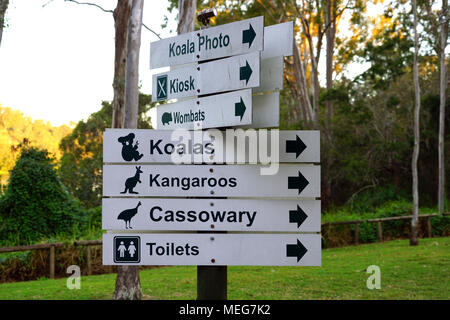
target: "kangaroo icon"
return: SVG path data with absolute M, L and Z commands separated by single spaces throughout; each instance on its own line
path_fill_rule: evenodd
M 140 173 L 143 173 L 142 169 L 141 171 L 141 166 L 137 167 L 136 165 L 136 172 L 134 176 L 127 179 L 126 178 L 125 185 L 125 189 L 121 194 L 127 193 L 127 192 L 131 194 L 138 194 L 138 192 L 136 192 L 133 190 L 136 186 L 138 182 L 141 183 L 140 178 Z
M 137 140 L 133 146 L 133 141 L 135 137 L 135 133 L 129 133 L 128 135 L 121 137 L 118 138 L 118 143 L 119 141 L 122 145 L 122 150 L 121 154 L 123 159 L 126 161 L 130 161 L 134 160 L 136 161 L 140 160 L 143 156 L 143 154 L 140 154 L 138 150 L 137 149 L 139 144 Z
M 132 218 L 138 213 L 138 209 L 141 204 L 142 204 L 140 200 L 135 208 L 127 209 L 123 211 L 118 215 L 117 219 L 120 220 L 124 220 L 126 228 L 127 229 L 132 229 L 131 225 L 130 223 Z

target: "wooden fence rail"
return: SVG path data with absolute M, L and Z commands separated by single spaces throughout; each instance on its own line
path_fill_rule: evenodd
M 383 218 L 379 218 L 363 220 L 356 220 L 346 221 L 332 222 L 322 223 L 322 227 L 326 226 L 337 225 L 341 225 L 354 224 L 355 226 L 354 241 L 355 245 L 359 243 L 359 224 L 366 222 L 371 223 L 377 223 L 377 232 L 379 241 L 383 241 L 382 222 L 400 220 L 412 220 L 412 214 L 407 216 L 387 217 Z M 426 219 L 427 227 L 427 236 L 432 238 L 431 218 L 439 215 L 437 214 L 425 214 L 423 215 L 419 215 L 419 219 L 424 218 Z M 450 215 L 450 212 L 446 212 L 441 215 L 445 216 Z
M 55 249 L 57 247 L 63 247 L 70 244 L 66 243 L 56 242 L 58 243 L 52 243 L 38 244 L 17 246 L 5 247 L 0 247 L 0 253 L 15 252 L 48 249 L 49 251 L 49 275 L 51 279 L 54 279 L 55 273 L 55 262 L 56 258 Z M 76 247 L 79 246 L 86 246 L 87 252 L 87 272 L 89 276 L 92 273 L 91 260 L 91 253 L 90 246 L 97 246 L 102 245 L 102 240 L 84 240 L 82 241 L 76 241 L 71 244 Z
M 59 242 L 55 243 L 50 243 L 27 245 L 4 247 L 0 247 L 0 253 L 15 252 L 46 249 L 50 251 L 49 258 L 49 274 L 51 279 L 53 279 L 55 275 L 55 262 L 56 258 L 55 247 L 63 247 L 68 245 L 72 245 L 76 247 L 86 246 L 87 262 L 87 272 L 89 276 L 92 272 L 91 246 L 102 246 L 102 240 L 83 240 L 81 241 L 76 241 L 72 243 L 63 243 Z M 379 241 L 383 241 L 382 222 L 398 220 L 408 220 L 412 218 L 412 216 L 404 216 L 380 218 L 363 220 L 342 221 L 322 223 L 322 226 L 355 224 L 355 232 L 354 241 L 357 245 L 359 241 L 359 224 L 366 222 L 371 223 L 377 223 L 378 237 Z M 432 238 L 431 217 L 439 216 L 436 214 L 425 214 L 418 217 L 427 219 L 427 236 Z M 445 215 L 450 215 L 450 211 L 442 214 Z

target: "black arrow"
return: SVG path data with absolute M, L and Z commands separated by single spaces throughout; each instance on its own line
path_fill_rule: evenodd
M 286 152 L 289 153 L 296 153 L 296 158 L 298 158 L 298 157 L 306 148 L 307 147 L 299 137 L 300 136 L 296 135 L 296 140 L 286 140 Z
M 249 48 L 250 48 L 254 39 L 256 35 L 256 34 L 251 24 L 250 23 L 249 29 L 245 30 L 243 30 L 242 37 L 242 43 L 249 43 Z
M 300 194 L 309 183 L 307 179 L 298 171 L 298 177 L 288 177 L 288 189 L 298 189 L 298 194 Z
M 252 73 L 252 70 L 249 64 L 248 65 L 248 61 L 246 61 L 246 65 L 242 67 L 240 67 L 240 80 L 246 80 L 246 84 L 248 84 L 249 79 Z
M 308 217 L 304 211 L 297 205 L 297 209 L 295 210 L 290 210 L 289 213 L 289 222 L 292 223 L 297 223 L 297 225 L 298 229 L 301 225 L 306 219 Z
M 241 102 L 235 103 L 235 116 L 240 116 L 240 121 L 242 121 L 243 116 L 246 110 L 246 107 L 243 101 L 242 97 L 241 96 L 240 101 Z
M 286 247 L 286 253 L 287 257 L 297 257 L 297 262 L 299 262 L 304 255 L 305 255 L 308 250 L 303 246 L 301 242 L 297 239 L 297 244 L 287 244 Z

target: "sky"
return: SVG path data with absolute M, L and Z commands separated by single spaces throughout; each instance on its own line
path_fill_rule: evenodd
M 94 6 L 82 5 L 62 0 L 11 0 L 6 15 L 7 26 L 4 30 L 0 48 L 0 105 L 18 110 L 35 120 L 39 119 L 47 121 L 56 126 L 87 119 L 90 114 L 100 110 L 102 100 L 111 101 L 113 97 L 114 45 L 114 21 L 111 13 L 104 12 Z M 175 36 L 177 10 L 168 13 L 168 0 L 145 0 L 144 4 L 143 23 L 164 38 Z M 152 75 L 167 70 L 167 68 L 150 70 L 150 42 L 157 41 L 159 37 L 142 27 L 139 69 L 141 92 L 151 95 Z M 114 10 L 117 0 L 79 0 L 79 2 L 89 2 L 97 4 L 108 10 Z M 325 73 L 325 57 L 318 66 L 322 81 Z M 362 64 L 349 68 L 357 73 L 361 72 Z M 370 7 L 369 12 L 381 13 L 381 8 Z M 165 22 L 164 16 L 168 16 L 168 27 L 164 29 L 160 26 Z M 154 113 L 152 108 L 150 116 Z
M 0 50 L 0 105 L 20 111 L 34 120 L 41 119 L 49 122 L 55 126 L 87 119 L 90 114 L 100 110 L 102 100 L 111 101 L 113 97 L 114 45 L 114 21 L 111 13 L 106 13 L 95 7 L 67 2 L 63 0 L 11 0 L 6 15 L 7 26 L 4 30 Z M 171 15 L 167 10 L 168 0 L 146 0 L 144 4 L 143 23 L 156 32 L 163 38 L 175 35 L 176 25 L 176 9 Z M 163 69 L 149 70 L 150 42 L 158 40 L 157 36 L 142 27 L 139 69 L 141 92 L 151 95 L 151 75 L 162 71 Z M 80 2 L 90 2 L 95 3 L 109 10 L 115 10 L 116 0 L 93 0 Z M 169 19 L 168 28 L 162 29 L 165 14 Z

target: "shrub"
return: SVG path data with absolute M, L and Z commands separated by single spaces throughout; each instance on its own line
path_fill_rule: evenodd
M 77 201 L 70 197 L 67 191 L 58 178 L 53 163 L 54 159 L 50 157 L 47 151 L 31 147 L 26 144 L 20 147 L 20 156 L 11 172 L 6 191 L 0 201 L 0 219 L 2 223 L 0 227 L 0 241 L 13 245 L 29 243 L 42 239 L 66 233 L 71 233 L 87 223 L 87 216 Z

